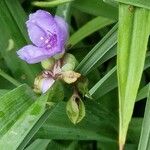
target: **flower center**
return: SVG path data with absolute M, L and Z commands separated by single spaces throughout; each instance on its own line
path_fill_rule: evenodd
M 43 47 L 45 47 L 47 49 L 51 49 L 57 46 L 57 35 L 53 33 L 52 34 L 49 30 L 48 33 L 48 34 L 46 38 L 42 37 L 40 37 L 40 40 L 44 41 L 43 42 Z

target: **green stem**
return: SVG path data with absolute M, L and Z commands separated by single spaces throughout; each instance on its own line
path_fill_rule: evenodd
M 0 76 L 1 76 L 10 82 L 14 85 L 17 86 L 21 85 L 22 84 L 10 76 L 0 69 Z

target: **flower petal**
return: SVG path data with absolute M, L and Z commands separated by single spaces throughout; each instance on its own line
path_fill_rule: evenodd
M 60 16 L 55 16 L 55 18 L 54 18 L 59 28 L 59 35 L 61 44 L 63 47 L 63 49 L 66 42 L 68 39 L 69 34 L 68 33 L 68 25 L 63 18 L 59 17 Z
M 41 89 L 42 93 L 44 93 L 54 84 L 55 80 L 52 78 L 44 78 L 42 81 Z
M 32 64 L 40 62 L 43 60 L 53 56 L 58 53 L 56 52 L 58 51 L 43 49 L 45 48 L 39 48 L 35 46 L 31 45 L 28 45 L 22 48 L 18 51 L 17 52 L 17 53 L 21 59 L 25 61 L 30 64 Z
M 43 47 L 45 43 L 44 44 L 45 40 L 45 39 L 47 35 L 45 31 L 34 23 L 30 22 L 27 23 L 28 33 L 31 40 L 35 45 L 39 47 Z
M 28 24 L 31 23 L 33 23 L 39 27 L 47 33 L 48 32 L 52 32 L 50 33 L 56 34 L 58 32 L 58 28 L 56 23 L 53 17 L 49 12 L 43 10 L 39 10 L 34 13 L 29 15 L 29 19 L 26 23 L 28 28 Z M 30 32 L 29 30 L 28 32 Z

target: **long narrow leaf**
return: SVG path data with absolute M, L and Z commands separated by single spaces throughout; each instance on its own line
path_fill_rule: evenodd
M 119 129 L 119 140 L 120 150 L 122 150 L 124 146 L 125 141 L 128 127 L 133 111 L 134 105 L 138 90 L 143 70 L 146 52 L 149 33 L 150 14 L 148 10 L 141 8 L 136 8 L 124 4 L 120 4 L 119 9 L 119 27 L 118 42 L 117 69 L 118 78 L 119 96 Z
M 91 91 L 89 91 L 92 97 L 98 99 L 107 93 L 116 88 L 117 88 L 118 84 L 117 86 L 117 80 L 116 67 L 115 67 L 112 69 L 102 78 L 89 90 Z M 140 90 L 136 100 L 138 101 L 144 98 L 146 98 L 147 94 L 147 89 L 148 91 L 147 85 Z M 150 55 L 148 52 L 146 59 L 144 69 L 145 70 L 150 67 Z
M 103 2 L 103 0 L 81 0 L 83 1 L 79 0 L 75 0 L 73 3 L 73 6 L 87 13 L 97 16 L 102 16 L 108 18 L 117 20 L 118 14 L 118 10 L 116 8 L 106 4 L 106 3 Z
M 34 1 L 32 4 L 39 7 L 54 7 L 65 3 L 73 1 L 74 0 L 55 0 L 51 1 L 48 2 L 47 0 L 47 2 L 45 1 L 46 2 Z
M 76 44 L 89 35 L 98 30 L 104 27 L 113 23 L 114 21 L 110 19 L 108 19 L 100 16 L 98 17 L 97 17 L 90 21 L 79 29 L 78 31 L 73 34 L 70 38 L 68 42 L 68 45 L 74 46 Z
M 6 64 L 11 71 L 14 76 L 17 79 L 21 81 L 26 82 L 30 84 L 32 84 L 35 76 L 39 70 L 38 67 L 33 66 L 29 65 L 31 66 L 28 65 L 17 57 L 16 50 L 20 49 L 22 46 L 26 45 L 28 41 L 26 29 L 25 24 L 25 14 L 23 11 L 23 10 L 20 5 L 18 0 L 14 0 L 12 4 L 12 1 L 10 0 L 1 0 L 0 3 L 0 34 L 1 32 L 0 39 L 0 54 L 4 60 Z M 4 33 L 6 34 L 1 34 Z
M 116 54 L 115 49 L 115 48 L 117 41 L 117 25 L 115 25 L 113 29 L 96 45 L 86 56 L 80 63 L 77 67 L 76 69 L 79 70 L 82 74 L 86 75 L 88 73 L 92 70 L 93 70 L 97 63 L 100 64 L 103 62 L 103 57 L 105 57 L 105 61 L 109 59 L 110 57 L 106 57 L 104 56 L 108 54 L 106 53 L 111 53 L 111 58 L 112 57 Z M 112 49 L 112 53 L 111 51 Z M 109 54 L 107 55 L 109 56 Z
M 149 142 L 150 136 L 150 83 L 149 85 L 148 96 L 146 105 L 144 117 L 143 121 L 141 134 L 139 143 L 138 150 L 149 150 L 150 148 Z

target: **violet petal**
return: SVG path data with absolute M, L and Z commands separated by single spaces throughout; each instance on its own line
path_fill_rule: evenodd
M 26 45 L 28 46 L 25 46 L 18 51 L 17 52 L 17 53 L 21 59 L 25 61 L 30 64 L 38 63 L 39 62 L 52 56 L 56 54 L 54 53 L 58 53 L 56 51 L 44 49 L 45 48 L 39 48 L 35 46 L 31 45 Z
M 55 16 L 55 18 L 54 18 L 59 28 L 60 38 L 61 41 L 61 45 L 65 45 L 65 44 L 68 39 L 69 34 L 68 33 L 68 25 L 63 18 L 59 17 L 60 16 Z
M 31 23 L 33 23 L 39 27 L 44 31 L 47 33 L 57 34 L 58 32 L 58 28 L 56 23 L 53 17 L 49 12 L 43 10 L 39 10 L 34 13 L 29 15 L 29 19 L 26 23 L 28 28 L 28 25 Z M 30 30 L 28 30 L 28 31 L 30 35 Z M 34 34 L 36 34 L 35 32 Z
M 43 47 L 45 43 L 46 36 L 47 36 L 45 31 L 34 23 L 30 22 L 27 23 L 28 33 L 31 40 L 35 45 L 39 47 Z
M 42 82 L 41 88 L 42 92 L 43 93 L 44 93 L 54 84 L 55 80 L 52 78 L 44 78 Z

